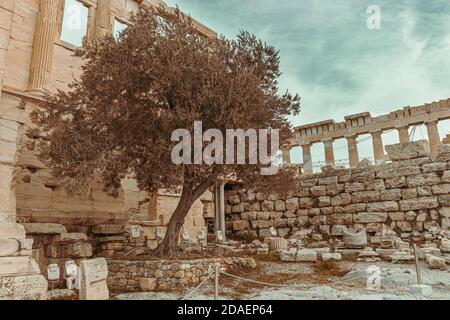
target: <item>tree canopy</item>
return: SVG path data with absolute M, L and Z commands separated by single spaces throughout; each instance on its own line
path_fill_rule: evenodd
M 31 116 L 44 139 L 40 145 L 41 156 L 56 177 L 67 178 L 76 189 L 87 184 L 94 175 L 100 175 L 108 187 L 120 188 L 120 179 L 128 176 L 136 179 L 140 188 L 152 192 L 162 188 L 182 191 L 180 205 L 184 203 L 182 212 L 174 215 L 173 225 L 180 224 L 193 202 L 219 179 L 232 177 L 255 188 L 269 187 L 274 191 L 289 187 L 293 182 L 294 173 L 290 167 L 284 167 L 274 176 L 262 176 L 260 172 L 261 164 L 234 165 L 230 164 L 173 164 L 171 157 L 172 148 L 179 142 L 171 141 L 172 132 L 183 127 L 193 133 L 195 121 L 202 121 L 203 130 L 218 129 L 225 134 L 225 129 L 280 129 L 281 141 L 287 141 L 292 133 L 288 117 L 300 112 L 300 97 L 287 92 L 280 95 L 278 80 L 281 74 L 279 52 L 250 33 L 241 31 L 233 41 L 222 37 L 207 37 L 198 31 L 193 20 L 177 10 L 151 8 L 140 12 L 133 17 L 130 26 L 116 39 L 112 37 L 87 41 L 85 46 L 75 54 L 84 60 L 81 76 L 72 83 L 69 90 L 48 94 L 45 102 Z M 178 226 L 173 232 L 179 232 Z

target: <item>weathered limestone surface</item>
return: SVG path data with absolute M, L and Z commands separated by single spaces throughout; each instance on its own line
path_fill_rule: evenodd
M 42 275 L 37 274 L 35 275 L 31 275 L 11 277 L 6 277 L 0 276 L 0 298 L 3 299 L 30 300 L 43 300 L 47 299 L 47 293 L 48 283 Z
M 352 248 L 359 247 L 363 247 L 368 244 L 367 243 L 367 237 L 366 230 L 362 229 L 358 229 L 356 230 L 344 228 L 342 231 L 343 235 L 343 241 L 347 248 L 348 247 Z
M 25 239 L 25 231 L 24 227 L 16 222 L 16 199 L 14 191 L 13 177 L 14 173 L 14 164 L 17 148 L 15 143 L 19 137 L 20 125 L 16 122 L 4 119 L 0 119 L 0 210 L 0 299 L 45 299 L 47 290 L 47 282 L 40 272 L 38 264 L 31 256 L 31 248 L 32 240 Z M 4 8 L 3 2 L 0 2 L 0 16 Z
M 26 233 L 31 235 L 36 234 L 60 234 L 67 233 L 66 229 L 63 225 L 55 223 L 25 223 L 24 225 Z
M 286 239 L 281 237 L 278 237 L 274 238 L 270 238 L 269 241 L 269 248 L 272 250 L 285 250 L 288 248 L 288 244 Z
M 387 145 L 386 148 L 387 154 L 390 160 L 394 161 L 412 159 L 421 157 L 425 157 L 429 156 L 430 152 L 430 148 L 429 144 L 427 140 L 420 140 L 405 144 L 399 143 L 401 144 Z M 404 146 L 407 145 L 407 147 Z
M 431 269 L 435 269 L 446 270 L 447 268 L 446 263 L 446 259 L 432 255 L 426 255 L 426 260 L 429 268 Z
M 98 259 L 86 260 L 81 261 L 80 266 L 81 277 L 80 292 L 80 300 L 109 300 L 109 292 L 107 284 L 108 270 L 107 261 L 103 258 L 96 258 Z
M 1 261 L 0 266 L 0 275 L 5 276 L 11 276 L 23 274 L 37 274 L 40 272 L 39 267 L 36 262 L 33 258 L 28 256 L 22 257 L 2 257 L 0 261 Z
M 301 189 L 286 196 L 272 194 L 255 196 L 256 191 L 235 189 L 227 193 L 227 210 L 228 230 L 238 235 L 249 235 L 262 238 L 269 236 L 269 228 L 273 227 L 285 234 L 291 235 L 302 229 L 311 229 L 314 233 L 347 239 L 352 238 L 346 236 L 350 229 L 366 229 L 362 234 L 352 233 L 356 246 L 363 246 L 368 243 L 379 243 L 382 226 L 386 226 L 404 238 L 427 239 L 439 240 L 434 228 L 448 229 L 450 213 L 450 185 L 446 177 L 450 168 L 450 152 L 441 147 L 436 159 L 429 158 L 429 150 L 424 140 L 387 148 L 391 158 L 400 160 L 376 166 L 362 165 L 352 169 L 338 169 L 316 174 L 301 176 Z M 232 210 L 236 203 L 240 204 L 245 210 Z

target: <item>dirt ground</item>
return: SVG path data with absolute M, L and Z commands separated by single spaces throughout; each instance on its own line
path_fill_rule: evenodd
M 425 263 L 421 263 L 421 271 L 423 283 L 432 286 L 433 292 L 432 296 L 421 296 L 411 294 L 409 289 L 411 285 L 417 284 L 417 278 L 414 264 L 391 264 L 387 262 L 368 263 L 364 262 L 314 263 L 289 263 L 277 261 L 259 261 L 257 269 L 246 269 L 236 270 L 230 273 L 246 278 L 268 283 L 277 284 L 277 286 L 264 285 L 235 279 L 225 275 L 220 275 L 220 299 L 232 300 L 236 299 L 243 300 L 259 299 L 264 300 L 400 300 L 432 299 L 450 300 L 450 271 L 430 270 Z M 118 295 L 115 299 L 126 300 L 162 300 L 181 299 L 187 291 L 176 293 L 126 293 Z M 193 300 L 212 299 L 214 295 L 214 285 L 212 279 L 188 298 Z M 373 275 L 379 273 L 380 287 L 368 287 L 367 282 L 369 277 L 374 280 Z

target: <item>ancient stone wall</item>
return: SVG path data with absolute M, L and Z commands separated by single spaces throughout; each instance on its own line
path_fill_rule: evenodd
M 216 264 L 220 264 L 225 269 L 236 267 L 248 267 L 252 268 L 256 266 L 255 262 L 252 258 L 240 257 L 228 257 L 224 258 L 211 258 L 191 260 L 182 260 L 178 261 L 174 260 L 144 261 L 108 260 L 108 267 L 109 271 L 108 282 L 108 286 L 112 291 L 119 292 L 151 291 L 156 289 L 161 290 L 167 290 L 181 288 L 194 285 L 202 281 L 213 271 Z
M 39 273 L 39 267 L 43 272 L 49 263 L 58 263 L 61 268 L 65 260 L 72 259 L 77 261 L 96 255 L 110 257 L 126 253 L 134 249 L 154 248 L 157 244 L 155 227 L 162 228 L 162 235 L 179 197 L 175 194 L 160 193 L 151 195 L 138 189 L 135 181 L 128 179 L 122 180 L 122 187 L 116 195 L 104 190 L 101 180 L 94 181 L 85 195 L 68 194 L 62 181 L 53 178 L 45 166 L 36 156 L 39 137 L 27 133 L 32 126 L 29 116 L 41 101 L 43 91 L 65 90 L 72 81 L 79 76 L 82 61 L 74 56 L 76 47 L 61 40 L 64 5 L 64 0 L 0 0 L 0 297 L 8 296 L 15 292 L 17 298 L 45 298 L 46 281 Z M 139 7 L 163 4 L 161 0 L 79 0 L 89 11 L 86 39 L 113 33 L 114 20 L 129 23 L 131 14 L 138 11 Z M 186 220 L 186 228 L 192 237 L 205 228 L 203 214 L 214 202 L 203 199 L 197 202 Z M 135 237 L 131 236 L 129 224 L 139 225 L 141 233 Z M 215 36 L 214 32 L 198 23 L 199 30 L 207 36 Z M 94 226 L 100 224 L 109 226 L 102 230 L 94 230 Z M 16 270 L 29 260 L 29 269 Z M 25 224 L 25 229 L 17 224 L 15 220 Z M 28 242 L 24 236 L 35 239 L 33 246 L 31 238 Z M 17 278 L 23 271 L 28 273 L 24 276 Z M 32 252 L 38 264 L 30 256 Z
M 68 195 L 62 182 L 53 178 L 43 163 L 38 160 L 36 146 L 40 137 L 27 134 L 28 129 L 32 126 L 29 122 L 29 115 L 41 99 L 40 90 L 66 89 L 68 84 L 80 73 L 81 61 L 72 55 L 76 48 L 60 40 L 63 10 L 62 1 L 56 0 L 16 0 L 18 1 L 0 1 L 1 28 L 0 55 L 0 121 L 5 122 L 4 127 L 19 132 L 14 141 L 0 142 L 0 160 L 10 158 L 13 151 L 16 155 L 10 167 L 14 172 L 3 185 L 6 189 L 14 186 L 18 221 L 26 223 L 60 223 L 77 232 L 81 227 L 99 224 L 118 224 L 125 225 L 130 219 L 141 221 L 156 221 L 162 225 L 166 224 L 177 201 L 177 195 L 162 192 L 153 196 L 138 189 L 135 181 L 128 179 L 122 180 L 122 187 L 116 195 L 105 191 L 102 182 L 98 180 L 92 183 L 87 193 L 80 195 Z M 131 13 L 136 12 L 140 6 L 147 6 L 162 3 L 158 0 L 133 1 L 117 0 L 81 0 L 89 9 L 90 14 L 87 38 L 112 32 L 115 19 L 125 22 L 129 21 Z M 203 227 L 202 220 L 202 201 L 193 206 L 192 219 L 188 218 L 186 224 L 192 237 Z M 80 232 L 90 233 L 86 228 Z
M 16 200 L 13 181 L 15 160 L 17 155 L 17 142 L 22 132 L 22 127 L 19 123 L 8 118 L 2 117 L 0 112 L 0 299 L 46 299 L 47 289 L 47 282 L 40 272 L 39 266 L 31 256 L 33 239 L 26 239 L 24 227 L 16 222 Z M 2 91 L 5 77 L 5 64 L 11 31 L 11 25 L 14 15 L 14 1 L 0 1 L 0 89 Z M 4 95 L 0 90 L 0 100 Z
M 422 151 L 427 149 L 427 140 L 398 146 L 387 150 L 390 157 L 397 160 L 391 163 L 375 166 L 364 160 L 355 169 L 334 169 L 330 167 L 324 168 L 322 173 L 302 176 L 300 192 L 284 196 L 273 194 L 266 195 L 254 191 L 237 189 L 228 191 L 226 208 L 227 216 L 227 230 L 236 236 L 266 237 L 271 236 L 270 228 L 274 227 L 280 236 L 284 237 L 302 229 L 312 229 L 313 239 L 319 240 L 342 236 L 342 227 L 366 228 L 370 243 L 377 244 L 380 240 L 380 234 L 383 224 L 403 238 L 418 240 L 435 240 L 441 229 L 449 229 L 450 222 L 450 146 L 439 145 L 439 153 L 436 159 L 431 158 Z

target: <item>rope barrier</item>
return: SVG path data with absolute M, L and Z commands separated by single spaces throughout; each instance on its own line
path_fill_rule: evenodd
M 317 284 L 278 284 L 247 278 L 225 272 L 226 271 L 219 271 L 218 273 L 241 281 L 248 282 L 260 285 L 272 287 L 285 288 L 287 287 L 301 289 L 309 289 L 313 287 L 317 286 Z M 329 285 L 342 285 L 359 279 L 366 278 L 371 274 L 364 273 L 362 274 L 351 278 L 335 281 L 330 283 Z M 190 296 L 194 293 L 208 281 L 216 272 L 212 272 L 196 287 L 185 295 L 181 300 L 185 300 L 186 298 Z M 411 255 L 411 247 L 407 252 L 396 259 L 390 262 L 389 265 L 393 265 L 399 261 L 406 256 Z M 445 257 L 441 257 L 431 254 L 433 257 L 443 258 L 450 261 L 450 259 Z M 426 253 L 420 249 L 417 250 L 424 254 L 428 254 L 430 253 Z M 402 290 L 409 291 L 401 287 L 396 286 Z M 386 270 L 387 266 L 379 269 Z M 392 280 L 389 274 L 386 276 Z
M 238 276 L 224 272 L 220 273 L 240 280 L 254 283 L 267 286 L 280 287 L 290 287 L 297 288 L 306 289 L 317 286 L 317 284 L 303 285 L 298 285 L 278 284 L 270 283 L 251 279 Z M 367 277 L 367 273 L 366 275 L 365 273 L 358 276 L 351 278 L 339 281 L 332 282 L 331 284 L 336 285 L 344 284 L 352 281 Z
M 221 274 L 240 280 L 266 286 L 279 287 L 285 287 L 289 286 L 294 287 L 306 288 L 309 286 L 305 285 L 294 285 L 276 284 L 270 283 L 256 280 L 242 277 L 236 275 L 230 274 L 226 272 L 221 271 L 220 274 Z
M 409 248 L 409 251 L 395 260 L 390 263 L 393 264 L 394 264 L 399 261 L 404 257 L 412 254 L 411 253 L 410 249 Z
M 420 248 L 417 248 L 418 250 L 419 251 L 426 256 L 427 255 L 429 255 L 437 258 L 441 258 L 447 261 L 450 261 L 450 258 L 442 256 L 437 256 L 437 255 L 425 252 Z
M 212 272 L 196 287 L 187 293 L 181 300 L 185 300 L 194 293 L 214 275 L 214 272 Z
M 277 287 L 287 287 L 285 286 L 297 287 L 306 288 L 315 286 L 315 284 L 313 285 L 291 285 L 275 284 L 251 279 L 242 277 L 224 272 L 223 271 L 219 273 L 245 281 L 256 283 L 262 285 L 272 286 Z M 330 284 L 337 285 L 342 284 L 363 278 L 367 278 L 367 274 L 362 274 L 362 275 L 347 279 L 333 282 Z M 398 258 L 390 263 L 392 265 L 399 261 L 404 257 L 411 254 L 410 250 L 408 252 Z

